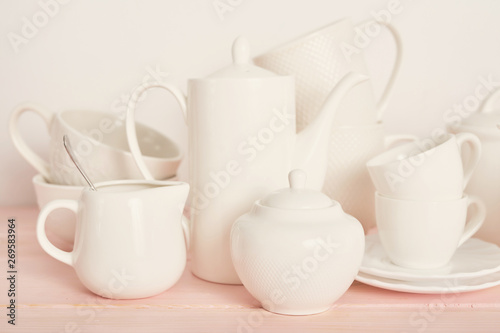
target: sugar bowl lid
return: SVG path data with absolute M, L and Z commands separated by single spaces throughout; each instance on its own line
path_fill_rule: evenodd
M 318 191 L 307 189 L 305 187 L 307 176 L 304 170 L 296 169 L 291 171 L 288 176 L 290 187 L 279 190 L 272 193 L 260 200 L 260 205 L 280 209 L 291 209 L 295 210 L 302 209 L 318 209 L 329 208 L 338 203 L 334 202 L 326 195 Z
M 251 60 L 249 43 L 247 39 L 241 36 L 238 36 L 233 43 L 232 50 L 233 64 L 219 70 L 207 77 L 210 79 L 221 78 L 261 78 L 278 77 L 279 75 L 263 68 L 253 65 Z

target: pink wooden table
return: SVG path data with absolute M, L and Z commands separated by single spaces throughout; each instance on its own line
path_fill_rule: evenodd
M 318 315 L 293 317 L 271 314 L 261 309 L 258 302 L 241 286 L 220 285 L 203 281 L 193 276 L 188 266 L 181 279 L 173 288 L 158 296 L 139 300 L 110 300 L 94 295 L 82 286 L 72 268 L 49 257 L 37 243 L 35 235 L 35 222 L 38 211 L 37 207 L 0 207 L 1 266 L 4 273 L 0 287 L 0 302 L 2 309 L 0 332 L 227 332 L 329 332 L 333 331 L 366 332 L 500 332 L 500 286 L 481 291 L 460 294 L 424 295 L 387 291 L 355 282 L 344 295 L 329 311 Z M 14 217 L 17 221 L 17 244 L 16 327 L 7 323 L 8 286 L 7 275 L 7 219 Z

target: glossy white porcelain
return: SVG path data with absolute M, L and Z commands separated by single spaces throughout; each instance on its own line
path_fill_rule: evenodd
M 68 210 L 61 209 L 52 212 L 47 218 L 46 225 L 46 230 L 52 242 L 55 242 L 58 247 L 62 247 L 65 249 L 70 249 L 73 245 L 75 234 L 76 217 L 74 213 Z M 32 182 L 36 197 L 38 208 L 40 209 L 49 202 L 60 199 L 77 200 L 79 199 L 85 186 L 77 186 L 53 184 L 46 181 L 44 177 L 40 174 L 33 176 Z M 164 180 L 173 181 L 177 180 L 177 175 Z
M 254 58 L 254 63 L 281 75 L 295 75 L 296 84 L 297 126 L 299 131 L 311 123 L 319 112 L 327 96 L 344 75 L 352 71 L 369 76 L 362 49 L 357 49 L 357 52 L 348 52 L 354 47 L 355 31 L 351 19 L 345 18 L 327 26 L 316 30 Z M 378 26 L 386 27 L 393 37 L 396 44 L 397 52 L 393 71 L 380 100 L 376 103 L 371 82 L 367 81 L 357 86 L 348 93 L 340 106 L 335 119 L 335 124 L 345 126 L 374 124 L 382 119 L 382 113 L 385 108 L 400 67 L 402 47 L 398 32 L 390 24 L 380 22 Z M 371 20 L 370 24 L 378 24 Z
M 295 170 L 290 173 L 290 187 L 270 194 L 266 197 L 255 202 L 251 210 L 237 219 L 232 228 L 231 237 L 231 254 L 238 275 L 246 288 L 262 305 L 265 310 L 281 314 L 300 315 L 317 313 L 325 311 L 348 289 L 357 273 L 361 262 L 364 250 L 364 234 L 361 224 L 353 217 L 343 212 L 339 203 L 332 200 L 322 193 L 304 188 L 306 182 L 305 175 L 301 170 Z
M 500 285 L 500 272 L 490 274 L 476 278 L 464 279 L 449 279 L 429 281 L 425 281 L 413 282 L 397 280 L 378 277 L 363 273 L 359 273 L 356 277 L 357 281 L 376 287 L 389 290 L 411 293 L 432 294 L 447 294 L 451 293 L 456 294 L 463 292 L 467 292 L 481 290 Z
M 63 145 L 63 135 L 67 135 L 83 167 L 94 182 L 124 179 L 141 179 L 142 175 L 138 169 L 130 152 L 128 146 L 125 128 L 122 121 L 115 115 L 111 113 L 83 110 L 69 110 L 55 113 L 35 104 L 24 104 L 17 107 L 13 112 L 10 119 L 9 128 L 13 143 L 24 158 L 49 182 L 53 184 L 72 185 L 86 185 L 85 181 L 72 162 L 66 152 Z M 144 151 L 146 164 L 157 179 L 164 179 L 174 176 L 181 161 L 182 155 L 177 144 L 167 137 L 151 128 L 141 124 L 135 124 L 138 135 L 134 138 Z M 49 131 L 50 138 L 49 157 L 47 162 L 36 154 L 26 143 L 22 137 L 18 127 L 19 117 L 26 112 L 33 112 L 43 119 Z
M 73 267 L 80 281 L 91 291 L 106 298 L 123 299 L 132 299 L 153 296 L 166 290 L 176 283 L 183 272 L 186 262 L 186 248 L 183 232 L 183 208 L 189 192 L 189 185 L 181 182 L 134 180 L 102 182 L 95 185 L 98 191 L 93 191 L 88 188 L 84 189 L 79 200 L 59 200 L 51 201 L 42 208 L 37 221 L 37 235 L 39 243 L 46 252 L 56 259 Z M 51 212 L 63 208 L 69 209 L 77 215 L 77 222 L 74 249 L 70 252 L 63 251 L 54 246 L 47 238 L 45 231 L 46 218 Z M 185 237 L 190 234 L 184 230 Z
M 206 280 L 220 283 L 241 284 L 231 261 L 229 237 L 231 226 L 238 217 L 251 208 L 253 202 L 274 190 L 286 186 L 288 172 L 293 168 L 303 168 L 310 176 L 309 185 L 315 189 L 321 189 L 327 166 L 327 149 L 335 112 L 343 97 L 352 87 L 366 80 L 363 76 L 352 73 L 345 76 L 327 98 L 321 111 L 313 122 L 300 133 L 296 134 L 294 88 L 293 76 L 281 76 L 251 64 L 248 42 L 240 36 L 233 44 L 233 64 L 218 71 L 206 78 L 189 80 L 187 99 L 179 89 L 167 84 L 142 85 L 133 95 L 127 111 L 127 131 L 131 140 L 130 147 L 138 165 L 146 178 L 152 177 L 142 161 L 139 147 L 135 144 L 133 123 L 135 103 L 143 92 L 151 88 L 160 87 L 172 93 L 177 99 L 182 110 L 186 115 L 189 140 L 189 176 L 192 189 L 191 211 L 192 231 L 192 270 L 195 275 Z
M 457 250 L 451 259 L 449 263 L 442 267 L 435 269 L 422 270 L 418 269 L 411 269 L 399 266 L 391 262 L 382 245 L 378 234 L 373 234 L 365 236 L 365 252 L 362 263 L 360 267 L 360 272 L 366 274 L 384 278 L 408 281 L 429 281 L 459 279 L 474 278 L 480 277 L 492 274 L 500 271 L 500 248 L 494 244 L 483 241 L 475 238 L 471 238 L 464 242 Z
M 417 269 L 432 269 L 441 267 L 447 264 L 453 256 L 456 250 L 460 246 L 476 232 L 484 221 L 486 210 L 484 204 L 476 197 L 465 195 L 459 199 L 444 201 L 401 200 L 385 197 L 376 192 L 376 214 L 377 228 L 381 243 L 392 262 L 403 267 Z
M 383 153 L 369 160 L 366 165 L 372 180 L 378 192 L 387 197 L 406 200 L 424 200 L 428 201 L 441 200 L 452 200 L 461 198 L 465 187 L 472 175 L 481 155 L 481 144 L 477 136 L 469 133 L 461 133 L 454 136 L 444 132 L 441 135 L 398 146 Z M 464 155 L 464 146 L 469 146 L 469 153 L 465 159 Z

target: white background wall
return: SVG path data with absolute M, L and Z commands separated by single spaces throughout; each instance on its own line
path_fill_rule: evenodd
M 52 3 L 56 0 L 36 0 L 14 1 L 0 0 L 0 7 L 0 142 L 0 205 L 30 204 L 35 202 L 31 181 L 35 171 L 16 151 L 9 138 L 7 127 L 9 115 L 17 104 L 27 101 L 37 102 L 55 111 L 66 109 L 96 109 L 113 111 L 122 97 L 143 81 L 151 69 L 169 73 L 167 79 L 179 85 L 185 92 L 187 78 L 204 76 L 230 63 L 230 46 L 236 35 L 245 34 L 251 42 L 253 55 L 257 55 L 281 43 L 347 16 L 359 21 L 369 18 L 371 13 L 386 9 L 393 0 L 309 0 L 305 1 L 275 0 L 196 0 L 170 1 L 108 0 L 72 0 L 53 8 L 55 14 L 43 23 L 41 3 Z M 453 106 L 464 101 L 480 83 L 478 78 L 491 76 L 500 82 L 500 0 L 400 0 L 401 12 L 391 18 L 391 22 L 400 32 L 404 42 L 404 57 L 401 73 L 385 118 L 388 133 L 413 133 L 425 137 L 432 129 L 444 125 L 443 114 Z M 137 119 L 168 134 L 187 150 L 186 129 L 174 99 L 163 92 L 152 92 L 141 105 Z M 390 71 L 394 50 L 389 36 L 381 34 L 365 50 L 376 91 L 380 91 Z M 27 114 L 21 120 L 22 130 L 32 147 L 43 156 L 47 154 L 48 134 L 40 119 Z M 35 15 L 43 25 L 15 49 L 9 39 L 9 33 L 20 35 L 26 19 L 32 21 Z M 219 15 L 213 4 L 232 4 L 232 10 Z M 184 160 L 180 170 L 181 179 L 186 180 L 188 164 Z

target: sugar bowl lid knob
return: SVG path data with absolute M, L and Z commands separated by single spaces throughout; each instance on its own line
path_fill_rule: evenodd
M 237 37 L 233 44 L 232 49 L 232 55 L 234 64 L 249 64 L 250 62 L 250 48 L 248 40 L 244 37 L 242 36 L 238 36 L 240 37 Z
M 306 172 L 300 169 L 295 169 L 291 171 L 290 172 L 288 176 L 290 187 L 292 189 L 304 189 L 306 183 L 307 177 Z
M 333 205 L 333 201 L 326 195 L 320 192 L 306 188 L 306 184 L 307 176 L 305 171 L 298 169 L 290 171 L 288 177 L 290 186 L 274 192 L 270 194 L 259 202 L 265 206 L 282 209 L 320 209 L 330 207 Z

